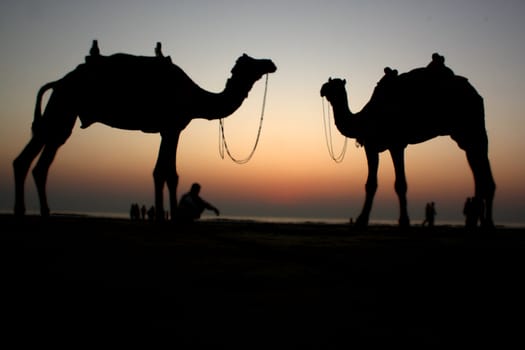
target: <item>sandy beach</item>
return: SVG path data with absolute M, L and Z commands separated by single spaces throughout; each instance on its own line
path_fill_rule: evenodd
M 525 229 L 499 227 L 490 231 L 469 232 L 460 227 L 440 226 L 431 229 L 418 227 L 403 230 L 390 226 L 373 226 L 366 230 L 353 230 L 347 225 L 308 223 L 264 223 L 233 221 L 206 221 L 187 226 L 102 218 L 61 216 L 44 220 L 34 215 L 19 221 L 10 215 L 0 215 L 3 299 L 3 333 L 21 345 L 35 341 L 41 345 L 98 343 L 100 339 L 117 344 L 162 341 L 168 348 L 281 348 L 322 349 L 358 346 L 416 346 L 420 348 L 458 346 L 522 344 L 524 304 Z

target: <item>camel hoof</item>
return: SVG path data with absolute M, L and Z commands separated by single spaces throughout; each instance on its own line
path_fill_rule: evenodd
M 494 223 L 492 220 L 484 220 L 481 224 L 481 228 L 486 229 L 493 229 L 495 228 L 495 224 Z
M 25 207 L 15 207 L 14 211 L 14 215 L 17 217 L 24 217 L 25 215 Z
M 401 217 L 398 221 L 399 227 L 406 228 L 410 227 L 410 219 L 407 217 Z
M 364 218 L 361 216 L 359 216 L 356 221 L 354 225 L 354 227 L 359 228 L 367 228 L 368 226 L 368 218 Z
M 50 209 L 48 208 L 45 208 L 41 209 L 41 216 L 44 218 L 48 218 L 50 215 Z

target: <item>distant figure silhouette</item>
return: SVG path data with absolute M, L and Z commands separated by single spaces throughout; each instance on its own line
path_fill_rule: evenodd
M 427 226 L 432 227 L 434 226 L 435 216 L 436 214 L 435 205 L 434 201 L 426 204 L 425 209 L 425 218 L 422 224 L 422 226 L 429 225 Z
M 147 213 L 147 217 L 149 221 L 154 221 L 155 219 L 155 215 L 156 211 L 154 206 L 152 206 L 148 209 Z
M 132 203 L 130 209 L 130 219 L 133 220 L 140 220 L 140 211 L 138 203 Z
M 190 191 L 182 196 L 179 203 L 178 212 L 179 217 L 185 222 L 192 221 L 199 219 L 206 208 L 207 209 L 213 211 L 217 216 L 221 214 L 218 209 L 214 206 L 200 197 L 200 193 L 201 187 L 199 183 L 194 183 L 191 187 Z
M 410 223 L 407 208 L 406 192 L 407 188 L 404 160 L 404 150 L 408 144 L 417 144 L 439 136 L 450 135 L 465 152 L 475 180 L 475 197 L 485 204 L 481 219 L 482 224 L 490 227 L 494 225 L 492 217 L 492 208 L 495 186 L 488 157 L 488 141 L 485 125 L 483 100 L 466 78 L 454 74 L 444 63 L 444 57 L 434 53 L 428 67 L 415 69 L 403 74 L 398 75 L 396 70 L 385 68 L 385 75 L 378 83 L 370 100 L 359 113 L 353 114 L 349 109 L 345 81 L 341 79 L 331 79 L 321 87 L 321 96 L 326 97 L 332 105 L 336 127 L 344 136 L 356 139 L 365 149 L 368 165 L 368 176 L 366 184 L 366 197 L 363 208 L 356 222 L 359 227 L 368 225 L 369 217 L 377 187 L 377 173 L 380 153 L 389 149 L 395 168 L 395 190 L 399 198 L 400 212 L 399 225 L 407 227 Z
M 146 218 L 147 209 L 145 205 L 143 204 L 141 208 L 141 216 L 142 220 L 145 220 Z
M 468 197 L 464 205 L 463 213 L 465 217 L 465 226 L 468 228 L 473 228 L 477 227 L 477 224 L 480 219 L 481 214 L 483 211 L 482 202 L 473 197 Z
M 467 197 L 467 198 L 465 202 L 463 210 L 463 214 L 465 217 L 465 226 L 468 227 L 472 227 L 474 223 L 473 220 L 474 217 L 473 212 L 473 208 L 472 197 Z
M 60 79 L 46 84 L 38 91 L 32 129 L 33 137 L 13 163 L 15 178 L 15 215 L 25 215 L 24 183 L 33 160 L 42 152 L 33 172 L 39 196 L 41 216 L 48 216 L 50 211 L 46 193 L 46 185 L 49 168 L 60 146 L 69 138 L 77 117 L 81 120 L 81 128 L 86 128 L 97 121 L 115 128 L 130 130 L 140 130 L 147 133 L 159 133 L 161 137 L 160 149 L 153 173 L 155 188 L 155 207 L 159 213 L 163 213 L 163 190 L 166 183 L 168 188 L 171 212 L 176 212 L 178 175 L 176 169 L 176 158 L 179 135 L 192 119 L 201 118 L 211 120 L 225 118 L 237 110 L 246 98 L 254 83 L 264 75 L 276 71 L 276 65 L 269 59 L 254 59 L 245 54 L 238 58 L 223 91 L 219 93 L 209 92 L 196 85 L 182 69 L 172 63 L 170 57 L 163 57 L 158 44 L 156 52 L 157 57 L 134 56 L 120 53 L 109 56 L 99 55 L 98 43 L 94 41 L 90 56 L 86 56 L 86 63 L 80 65 Z M 41 104 L 44 93 L 49 89 L 54 89 L 42 116 Z M 164 215 L 158 215 L 156 220 L 164 220 Z

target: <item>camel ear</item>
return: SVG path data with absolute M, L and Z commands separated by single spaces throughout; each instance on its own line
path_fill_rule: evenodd
M 346 85 L 346 79 L 343 79 L 343 84 Z
M 330 83 L 332 80 L 332 78 L 330 76 L 328 80 Z

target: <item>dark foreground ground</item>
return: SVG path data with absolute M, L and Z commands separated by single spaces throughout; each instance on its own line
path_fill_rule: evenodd
M 364 231 L 351 231 L 347 225 L 308 224 L 273 224 L 229 221 L 203 222 L 184 227 L 111 219 L 72 217 L 53 217 L 47 221 L 33 216 L 20 221 L 9 215 L 0 215 L 1 293 L 2 340 L 14 340 L 14 344 L 65 345 L 71 349 L 84 344 L 106 345 L 143 344 L 146 349 L 158 342 L 169 348 L 318 349 L 399 346 L 425 348 L 488 346 L 523 348 L 525 333 L 524 271 L 525 265 L 525 229 L 499 228 L 489 232 L 466 232 L 463 228 L 448 227 L 399 229 L 380 225 Z

